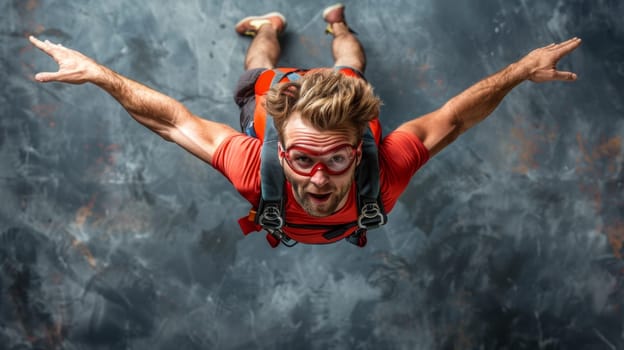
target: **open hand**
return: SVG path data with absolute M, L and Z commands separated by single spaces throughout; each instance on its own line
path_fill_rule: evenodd
M 42 72 L 35 74 L 35 80 L 42 82 L 50 82 L 54 81 L 75 84 L 82 84 L 86 82 L 93 81 L 100 70 L 100 66 L 95 61 L 79 52 L 65 47 L 60 44 L 54 44 L 47 40 L 42 41 L 30 35 L 29 39 L 32 44 L 47 54 L 55 60 L 59 67 L 58 72 Z
M 564 71 L 560 71 L 555 68 L 560 59 L 574 50 L 581 44 L 581 39 L 575 37 L 566 41 L 557 44 L 553 44 L 533 50 L 518 62 L 523 65 L 529 70 L 529 80 L 536 82 L 542 82 L 558 80 L 561 81 L 574 81 L 578 77 L 575 73 Z

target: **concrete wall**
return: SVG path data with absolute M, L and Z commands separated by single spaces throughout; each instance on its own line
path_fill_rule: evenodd
M 367 77 L 385 103 L 381 116 L 385 131 L 434 109 L 471 84 L 509 64 L 537 47 L 579 35 L 585 43 L 560 65 L 579 74 L 577 83 L 523 84 L 509 94 L 493 115 L 430 161 L 413 179 L 384 228 L 371 232 L 365 249 L 346 244 L 270 249 L 261 233 L 243 237 L 235 221 L 250 208 L 223 177 L 209 166 L 136 124 L 110 96 L 91 85 L 38 84 L 31 78 L 37 71 L 56 70 L 54 61 L 28 44 L 26 37 L 31 33 L 79 50 L 115 70 L 184 102 L 196 114 L 238 127 L 238 112 L 231 96 L 250 39 L 236 36 L 232 28 L 241 17 L 279 10 L 289 19 L 281 64 L 308 67 L 331 65 L 330 42 L 320 13 L 326 2 L 189 0 L 183 1 L 10 0 L 0 3 L 0 296 L 0 349 L 552 349 L 624 349 L 622 241 L 624 237 L 623 169 L 624 7 L 620 1 L 577 1 L 501 0 L 347 1 L 347 18 L 368 51 Z

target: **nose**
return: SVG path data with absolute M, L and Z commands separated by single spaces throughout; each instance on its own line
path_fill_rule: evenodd
M 310 182 L 316 186 L 318 187 L 322 187 L 329 182 L 329 176 L 326 172 L 325 169 L 319 168 L 318 168 L 310 178 Z

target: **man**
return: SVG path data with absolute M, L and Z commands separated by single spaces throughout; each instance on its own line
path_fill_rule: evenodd
M 295 71 L 297 78 L 278 84 L 266 83 L 281 73 L 291 74 L 290 70 L 275 71 L 280 52 L 278 36 L 287 27 L 284 16 L 276 12 L 243 19 L 234 27 L 239 34 L 253 36 L 245 60 L 245 71 L 238 84 L 235 99 L 241 110 L 241 128 L 253 134 L 267 112 L 270 116 L 266 122 L 270 127 L 274 119 L 276 137 L 274 141 L 261 140 L 237 131 L 229 126 L 198 117 L 177 101 L 118 74 L 76 51 L 31 37 L 31 42 L 54 59 L 59 65 L 58 72 L 40 73 L 34 77 L 41 82 L 54 81 L 77 84 L 91 82 L 112 95 L 136 120 L 167 140 L 178 144 L 225 175 L 254 208 L 263 207 L 255 216 L 251 229 L 265 228 L 270 233 L 267 237 L 273 246 L 280 243 L 331 243 L 346 238 L 362 246 L 365 242 L 365 229 L 384 223 L 385 213 L 390 211 L 416 171 L 432 156 L 439 152 L 464 132 L 487 117 L 513 88 L 525 80 L 540 82 L 559 80 L 574 81 L 576 74 L 555 70 L 558 61 L 582 43 L 578 38 L 536 49 L 518 61 L 479 82 L 453 98 L 437 110 L 403 124 L 382 139 L 373 132 L 376 145 L 373 149 L 378 168 L 368 179 L 379 183 L 378 196 L 370 203 L 361 204 L 359 193 L 362 168 L 371 161 L 364 134 L 377 120 L 379 101 L 363 78 L 366 65 L 364 50 L 344 19 L 344 5 L 336 4 L 323 10 L 323 18 L 328 23 L 327 32 L 333 35 L 332 48 L 335 69 L 317 69 L 310 71 Z M 280 190 L 276 211 L 266 210 L 260 200 L 269 186 L 264 182 L 282 176 L 286 179 L 271 188 Z M 275 156 L 278 172 L 260 174 L 261 166 Z M 372 218 L 382 219 L 369 226 L 365 221 Z M 271 141 L 277 145 L 273 148 L 262 148 Z

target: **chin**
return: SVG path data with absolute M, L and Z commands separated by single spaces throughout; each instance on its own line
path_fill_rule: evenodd
M 327 210 L 321 209 L 317 207 L 311 207 L 310 205 L 307 205 L 303 206 L 304 210 L 310 215 L 316 217 L 326 217 L 332 215 L 335 211 L 335 206 L 327 206 L 329 207 L 333 207 L 332 210 Z
M 331 215 L 333 213 L 324 213 L 326 212 L 321 213 L 317 211 L 310 211 L 306 210 L 306 211 L 310 216 L 322 218 L 322 217 L 326 217 Z

